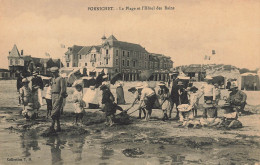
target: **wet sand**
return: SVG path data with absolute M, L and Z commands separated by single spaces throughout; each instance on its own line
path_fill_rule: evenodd
M 243 124 L 243 128 L 231 130 L 203 127 L 198 129 L 190 128 L 180 128 L 178 122 L 173 120 L 165 122 L 161 121 L 162 113 L 160 110 L 154 110 L 150 122 L 137 119 L 138 112 L 132 114 L 128 122 L 123 125 L 118 124 L 112 127 L 104 126 L 105 118 L 103 113 L 98 110 L 87 110 L 84 117 L 83 125 L 79 126 L 74 125 L 74 115 L 71 110 L 71 106 L 69 102 L 66 106 L 64 114 L 61 119 L 62 132 L 55 134 L 45 134 L 51 124 L 51 120 L 45 118 L 46 110 L 46 106 L 42 107 L 39 114 L 40 118 L 35 121 L 27 121 L 20 115 L 21 107 L 16 106 L 15 90 L 9 88 L 14 84 L 5 84 L 9 89 L 10 93 L 5 93 L 5 98 L 10 98 L 9 104 L 6 103 L 9 99 L 0 102 L 0 145 L 0 164 L 254 164 L 260 162 L 260 136 L 259 132 L 260 110 L 260 106 L 256 105 L 247 105 L 245 108 L 253 114 L 240 116 L 239 119 Z M 124 94 L 128 94 L 126 98 L 127 103 L 130 103 L 129 92 Z M 0 95 L 3 95 L 2 90 L 6 90 L 2 84 Z M 219 110 L 219 115 L 222 116 L 223 110 Z M 125 109 L 131 105 L 121 106 Z M 202 115 L 201 110 L 198 115 Z

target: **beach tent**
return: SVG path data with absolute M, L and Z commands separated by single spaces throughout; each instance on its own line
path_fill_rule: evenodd
M 245 74 L 241 74 L 242 80 L 241 89 L 244 90 L 260 90 L 260 86 L 259 77 L 257 74 L 253 73 L 243 73 Z

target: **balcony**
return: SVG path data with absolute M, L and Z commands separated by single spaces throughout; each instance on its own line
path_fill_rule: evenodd
M 108 54 L 104 56 L 104 59 L 110 59 L 110 55 Z
M 91 57 L 90 62 L 96 62 L 96 58 L 92 58 Z

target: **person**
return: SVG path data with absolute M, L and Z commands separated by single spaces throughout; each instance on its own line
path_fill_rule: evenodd
M 32 103 L 32 93 L 31 88 L 30 90 L 28 83 L 29 85 L 29 80 L 27 78 L 23 78 L 25 79 L 22 79 L 22 86 L 19 90 L 21 101 L 21 103 L 25 106 L 29 105 L 28 104 L 28 103 Z
M 143 85 L 140 83 L 139 83 L 135 86 L 137 87 L 133 87 L 128 90 L 131 91 L 135 96 L 134 95 L 134 100 L 130 108 L 134 106 L 139 100 L 140 102 L 141 92 L 143 88 Z M 141 119 L 142 117 L 142 111 L 144 115 L 143 119 L 144 118 L 146 117 L 146 113 L 144 108 L 141 108 L 139 111 L 139 115 L 138 119 Z
M 178 119 L 179 117 L 179 112 L 177 108 L 178 104 L 179 106 L 178 91 L 178 84 L 177 86 L 179 79 L 178 81 L 177 75 L 173 75 L 173 79 L 171 92 L 170 96 L 171 100 L 171 108 L 169 112 L 169 118 L 171 118 L 172 110 L 175 104 L 176 108 L 176 112 L 177 110 L 176 117 L 174 118 Z
M 41 106 L 43 105 L 42 96 L 42 91 L 44 86 L 43 85 L 43 81 L 42 79 L 36 71 L 34 71 L 33 74 L 33 76 L 31 80 L 32 84 L 32 87 L 33 95 L 35 95 L 34 99 L 36 99 L 33 101 L 38 101 Z
M 140 102 L 138 109 L 141 110 L 143 108 L 145 109 L 146 113 L 145 121 L 149 121 L 151 116 L 153 106 L 157 98 L 156 95 L 155 91 L 151 88 L 149 87 L 148 83 L 146 83 L 143 88 L 141 93 Z
M 120 107 L 119 109 L 119 106 L 115 104 L 115 99 L 108 86 L 110 85 L 105 83 L 104 83 L 100 86 L 100 90 L 102 90 L 102 99 L 101 103 L 104 105 L 103 108 L 102 108 L 105 113 L 106 116 L 107 124 L 109 124 L 109 126 L 113 126 L 114 124 L 114 119 L 117 108 L 118 109 L 122 111 L 124 110 Z
M 98 89 L 95 88 L 95 84 L 91 84 L 89 87 L 89 89 L 87 88 L 85 93 L 83 97 L 83 99 L 86 104 L 86 108 L 93 109 L 98 109 L 99 107 L 99 100 L 97 99 L 98 97 Z
M 193 116 L 196 117 L 197 117 L 197 111 L 199 103 L 199 99 L 201 98 L 202 94 L 201 92 L 198 92 L 198 88 L 194 86 L 192 86 L 189 90 L 190 92 L 188 93 L 189 103 L 192 107 Z
M 221 92 L 219 88 L 219 86 L 216 82 L 214 85 L 215 91 L 215 96 L 216 94 L 215 99 L 215 103 L 217 106 L 221 98 Z
M 171 107 L 170 100 L 170 93 L 168 88 L 167 88 L 165 83 L 163 82 L 161 82 L 157 85 L 161 88 L 158 90 L 158 94 L 160 102 L 161 107 L 163 111 L 163 116 L 162 120 L 164 121 L 169 119 L 167 113 Z
M 52 103 L 51 94 L 52 94 L 51 89 L 51 83 L 49 82 L 50 83 L 46 84 L 47 89 L 45 95 L 44 99 L 46 100 L 47 106 L 47 113 L 46 117 L 47 119 L 50 115 L 51 116 L 52 107 Z
M 52 91 L 52 110 L 53 112 L 51 116 L 52 120 L 52 123 L 50 128 L 50 132 L 55 132 L 54 125 L 55 127 L 55 122 L 57 122 L 57 127 L 56 132 L 60 132 L 61 131 L 60 122 L 60 115 L 63 102 L 64 98 L 67 97 L 66 88 L 66 84 L 63 78 L 59 76 L 59 71 L 58 67 L 52 67 L 50 70 L 52 74 L 53 78 L 52 79 L 52 87 L 51 85 Z
M 74 103 L 74 108 L 76 116 L 75 117 L 75 124 L 79 124 L 78 123 L 79 120 L 82 124 L 83 115 L 85 104 L 85 102 L 83 100 L 83 83 L 80 79 L 79 81 L 76 80 L 73 85 L 73 87 L 75 87 L 74 93 L 73 94 L 72 99 Z
M 203 86 L 202 85 L 202 90 L 204 95 L 204 99 L 203 112 L 203 118 L 207 118 L 208 116 L 209 115 L 211 119 L 212 118 L 217 117 L 217 111 L 214 104 L 215 104 L 215 100 L 216 96 L 215 87 L 211 84 L 212 78 L 211 76 L 206 76 L 205 79 L 205 81 L 208 83 Z M 208 115 L 208 111 L 210 111 L 210 115 L 209 113 Z
M 127 103 L 125 102 L 124 93 L 123 86 L 122 82 L 119 82 L 117 88 L 116 89 L 117 99 L 117 103 L 118 105 Z
M 231 81 L 229 79 L 227 83 L 226 89 L 230 89 L 231 83 Z
M 234 82 L 232 82 L 229 92 L 230 91 L 232 92 L 230 93 L 228 99 L 227 97 L 227 102 L 230 103 L 231 108 L 232 107 L 234 107 L 235 111 L 240 114 L 245 112 L 244 109 L 246 104 L 247 96 L 245 93 L 240 90 L 238 90 L 238 87 L 236 83 Z
M 178 114 L 179 113 L 179 108 L 182 107 L 184 106 L 182 105 L 188 105 L 189 103 L 187 90 L 186 90 L 182 81 L 179 81 L 177 85 L 178 87 L 177 93 L 178 99 L 178 103 L 179 103 L 177 107 L 178 112 L 177 110 Z M 184 114 L 186 113 L 182 112 L 181 111 L 182 115 L 181 113 L 182 117 L 186 116 Z M 180 119 L 179 115 L 177 116 L 179 117 L 175 119 Z
M 18 73 L 20 74 L 18 75 L 16 84 L 18 95 L 19 93 L 18 102 L 19 100 L 18 106 L 20 106 L 22 104 L 20 94 L 20 87 L 21 89 L 23 85 L 22 80 L 23 78 L 22 73 Z
M 36 115 L 32 101 L 33 101 L 32 98 L 32 94 L 31 90 L 28 85 L 29 84 L 29 80 L 26 78 L 25 78 L 22 80 L 23 86 L 24 87 L 20 88 L 20 93 L 21 101 L 24 107 L 23 108 L 22 115 L 27 119 L 35 119 L 36 117 Z

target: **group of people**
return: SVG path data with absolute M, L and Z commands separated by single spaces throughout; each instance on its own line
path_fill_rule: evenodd
M 115 114 L 117 110 L 124 112 L 126 112 L 137 104 L 138 104 L 139 115 L 138 118 L 142 119 L 142 113 L 145 120 L 149 121 L 152 113 L 152 109 L 162 109 L 162 120 L 165 121 L 172 117 L 172 111 L 175 104 L 176 110 L 176 116 L 174 119 L 178 120 L 185 125 L 189 123 L 198 117 L 197 110 L 200 108 L 199 103 L 200 98 L 204 95 L 203 114 L 200 125 L 208 119 L 215 119 L 218 117 L 217 113 L 218 109 L 217 106 L 221 97 L 221 93 L 217 84 L 211 84 L 212 78 L 208 76 L 204 79 L 208 82 L 199 89 L 191 84 L 187 87 L 175 76 L 170 90 L 164 82 L 160 82 L 158 91 L 151 87 L 148 82 L 139 83 L 132 87 L 128 91 L 134 94 L 134 100 L 130 107 L 126 110 L 119 106 L 119 104 L 125 104 L 123 88 L 123 84 L 119 82 L 116 90 L 117 98 L 116 100 L 110 89 L 110 85 L 106 80 L 98 87 L 94 85 L 90 86 L 86 96 L 83 92 L 84 85 L 79 73 L 77 78 L 72 86 L 75 90 L 72 96 L 72 101 L 74 105 L 75 119 L 75 124 L 82 123 L 84 109 L 88 108 L 91 109 L 99 108 L 105 112 L 106 120 L 106 124 L 110 126 L 114 125 Z M 51 115 L 52 121 L 50 129 L 51 132 L 57 131 L 57 132 L 61 131 L 60 122 L 60 117 L 62 113 L 66 97 L 68 96 L 66 88 L 67 84 L 65 79 L 59 76 L 59 69 L 53 66 L 50 70 L 52 74 L 52 78 L 48 86 L 47 91 L 44 97 L 47 103 L 47 117 Z M 37 118 L 38 111 L 42 103 L 41 98 L 41 91 L 43 88 L 43 83 L 41 78 L 35 72 L 31 78 L 18 78 L 17 85 L 20 96 L 21 104 L 23 104 L 23 115 L 27 118 L 33 119 Z M 226 100 L 229 105 L 225 107 L 229 114 L 234 114 L 231 118 L 236 120 L 239 114 L 243 112 L 246 104 L 246 94 L 238 89 L 237 85 L 235 83 L 230 86 L 231 94 Z M 97 98 L 89 99 L 87 98 L 96 97 L 96 88 L 98 88 L 102 91 L 101 108 L 99 104 L 100 103 L 94 103 Z M 31 82 L 31 88 L 27 85 Z M 55 131 L 54 127 L 56 123 L 57 127 Z M 229 118 L 227 114 L 226 118 Z M 220 124 L 222 120 L 218 122 Z

